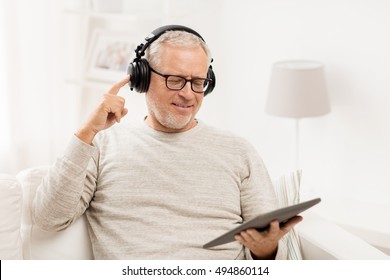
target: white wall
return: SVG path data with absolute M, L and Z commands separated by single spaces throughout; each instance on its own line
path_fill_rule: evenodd
M 213 117 L 204 111 L 204 116 L 210 117 L 217 125 L 221 116 L 227 116 L 227 121 L 223 125 L 247 138 L 254 143 L 268 165 L 271 175 L 277 176 L 294 169 L 295 133 L 293 120 L 273 117 L 263 113 L 272 63 L 284 59 L 313 59 L 322 61 L 325 65 L 332 108 L 331 114 L 317 118 L 301 120 L 301 167 L 304 171 L 305 183 L 324 198 L 335 197 L 369 202 L 389 206 L 390 186 L 390 93 L 389 67 L 390 61 L 390 38 L 387 34 L 390 26 L 390 2 L 382 1 L 323 0 L 267 1 L 245 0 L 241 1 L 222 1 L 215 33 L 207 36 L 218 36 L 219 42 L 212 41 L 215 60 L 215 67 L 219 80 L 213 102 Z

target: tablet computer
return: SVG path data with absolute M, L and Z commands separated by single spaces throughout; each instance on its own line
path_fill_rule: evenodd
M 281 208 L 275 210 L 258 216 L 250 220 L 231 230 L 209 242 L 203 245 L 203 248 L 208 248 L 227 243 L 231 242 L 235 240 L 234 236 L 244 230 L 251 228 L 255 228 L 258 230 L 265 230 L 269 225 L 272 220 L 277 220 L 281 223 L 285 223 L 290 219 L 296 216 L 300 213 L 317 204 L 322 200 L 320 198 L 316 198 L 311 200 L 300 203 L 294 205 Z

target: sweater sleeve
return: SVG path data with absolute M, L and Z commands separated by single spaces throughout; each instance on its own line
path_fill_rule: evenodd
M 242 172 L 241 193 L 241 210 L 244 221 L 247 221 L 253 218 L 257 215 L 265 213 L 274 210 L 278 207 L 277 199 L 273 185 L 268 172 L 261 158 L 255 149 L 251 144 L 247 143 L 246 148 L 246 152 L 243 152 L 245 165 Z M 276 259 L 286 259 L 287 255 L 287 245 L 283 237 L 278 244 L 278 249 Z M 252 259 L 250 251 L 245 247 L 245 255 L 247 259 Z
M 52 231 L 59 231 L 66 228 L 85 212 L 93 196 L 96 187 L 97 175 L 98 149 L 81 141 L 75 136 L 73 136 L 63 156 L 58 158 L 47 174 L 38 188 L 34 199 L 32 213 L 34 222 L 40 227 L 45 230 Z

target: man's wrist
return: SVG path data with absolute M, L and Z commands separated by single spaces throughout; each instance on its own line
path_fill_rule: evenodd
M 278 247 L 276 247 L 276 249 L 270 254 L 262 256 L 261 257 L 257 256 L 251 251 L 251 255 L 254 261 L 255 260 L 275 260 L 276 258 L 277 253 L 278 249 Z
M 84 128 L 80 128 L 75 134 L 75 136 L 79 138 L 82 141 L 90 145 L 92 145 L 92 142 L 95 136 L 96 136 L 96 131 L 95 133 L 92 129 Z

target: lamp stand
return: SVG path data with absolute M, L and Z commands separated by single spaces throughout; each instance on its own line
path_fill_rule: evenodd
M 295 121 L 295 131 L 296 137 L 295 142 L 296 146 L 295 151 L 296 149 L 295 162 L 296 160 L 295 164 L 296 170 L 300 169 L 300 126 L 300 118 L 296 118 Z

